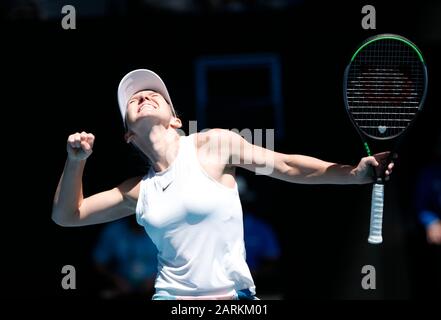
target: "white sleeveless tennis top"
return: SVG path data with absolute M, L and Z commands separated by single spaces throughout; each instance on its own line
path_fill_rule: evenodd
M 179 151 L 176 158 L 170 167 L 157 174 L 152 167 L 142 180 L 136 210 L 136 217 L 139 224 L 143 226 L 158 249 L 158 273 L 155 284 L 156 292 L 154 296 L 166 297 L 205 296 L 223 297 L 234 296 L 239 290 L 248 289 L 254 295 L 256 290 L 245 257 L 242 209 L 236 184 L 234 189 L 226 187 L 209 176 L 201 166 L 197 157 L 195 143 L 195 135 L 180 137 Z

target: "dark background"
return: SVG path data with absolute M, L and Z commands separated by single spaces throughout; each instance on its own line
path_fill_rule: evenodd
M 137 6 L 134 1 L 122 15 L 113 10 L 101 15 L 83 15 L 77 6 L 77 30 L 63 30 L 60 25 L 62 14 L 39 20 L 10 17 L 6 4 L 2 11 L 1 40 L 2 45 L 3 151 L 2 264 L 2 290 L 10 297 L 22 298 L 95 296 L 97 289 L 96 274 L 91 261 L 91 252 L 101 225 L 70 229 L 57 226 L 50 219 L 53 194 L 64 164 L 66 138 L 71 133 L 84 130 L 95 134 L 96 142 L 93 155 L 88 161 L 84 181 L 85 195 L 108 189 L 140 171 L 139 161 L 123 139 L 123 128 L 116 100 L 116 88 L 123 75 L 134 68 L 149 68 L 159 73 L 167 85 L 175 106 L 185 123 L 196 118 L 194 65 L 198 57 L 264 53 L 277 55 L 281 62 L 285 137 L 276 142 L 276 151 L 305 154 L 336 162 L 356 164 L 365 151 L 345 112 L 342 96 L 343 71 L 357 45 L 371 35 L 388 32 L 400 34 L 415 42 L 423 52 L 428 66 L 430 85 L 425 109 L 399 153 L 400 157 L 392 179 L 386 187 L 384 242 L 381 246 L 367 245 L 371 186 L 317 186 L 295 185 L 243 172 L 258 195 L 259 215 L 269 221 L 276 231 L 282 246 L 282 271 L 271 286 L 283 294 L 284 299 L 385 299 L 420 298 L 429 295 L 426 284 L 431 275 L 427 272 L 424 235 L 412 207 L 415 180 L 419 169 L 428 162 L 439 130 L 441 31 L 440 4 L 420 1 L 409 5 L 400 2 L 368 1 L 376 8 L 377 30 L 363 30 L 361 8 L 368 3 L 354 1 L 350 3 L 305 1 L 277 10 L 252 8 L 238 12 L 208 10 L 205 6 L 199 11 L 180 13 Z M 75 265 L 77 272 L 77 291 L 64 291 L 61 287 L 61 267 L 67 264 Z M 368 264 L 375 265 L 377 272 L 377 290 L 364 291 L 361 287 L 361 267 Z M 250 127 L 248 118 L 273 128 L 272 119 L 257 119 L 251 111 L 247 117 L 240 117 L 239 129 Z M 238 127 L 238 118 L 232 113 L 223 120 L 226 128 Z M 253 80 L 240 82 L 246 92 L 253 92 Z M 240 93 L 239 82 L 231 79 L 233 96 Z

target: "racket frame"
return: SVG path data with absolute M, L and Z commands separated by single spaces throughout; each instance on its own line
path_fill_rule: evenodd
M 366 151 L 367 155 L 371 157 L 372 153 L 367 140 L 385 141 L 396 139 L 391 155 L 395 153 L 402 141 L 405 134 L 414 123 L 421 111 L 426 99 L 428 88 L 428 74 L 425 61 L 421 52 L 415 44 L 406 38 L 395 34 L 386 33 L 373 36 L 365 40 L 358 48 L 352 56 L 350 62 L 345 68 L 343 80 L 343 93 L 345 109 L 352 123 L 359 135 Z M 383 39 L 392 39 L 402 41 L 415 50 L 423 66 L 424 85 L 423 93 L 417 111 L 404 130 L 392 136 L 384 137 L 374 137 L 361 130 L 355 121 L 349 109 L 347 90 L 348 75 L 353 61 L 361 50 L 368 45 L 375 41 Z M 379 244 L 383 242 L 382 233 L 383 205 L 384 201 L 384 187 L 385 179 L 384 175 L 378 177 L 373 169 L 376 179 L 375 183 L 373 184 L 371 209 L 370 230 L 368 240 L 370 244 Z M 389 157 L 388 163 L 391 161 Z

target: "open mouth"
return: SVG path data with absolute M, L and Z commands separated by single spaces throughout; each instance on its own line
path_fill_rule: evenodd
M 146 108 L 149 109 L 153 110 L 156 109 L 156 106 L 150 103 L 143 103 L 138 109 L 138 113 L 142 111 L 142 110 Z

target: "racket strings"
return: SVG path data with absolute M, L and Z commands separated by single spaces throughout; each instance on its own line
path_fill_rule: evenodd
M 424 67 L 415 50 L 401 41 L 394 39 L 383 39 L 369 44 L 362 49 L 351 63 L 347 81 L 347 98 L 349 111 L 360 129 L 370 136 L 384 138 L 396 136 L 407 128 L 419 109 L 425 86 L 425 78 Z

